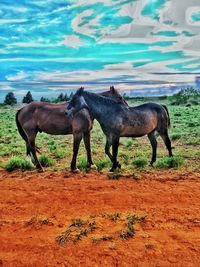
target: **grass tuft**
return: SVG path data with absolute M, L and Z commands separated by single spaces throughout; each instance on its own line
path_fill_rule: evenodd
M 102 169 L 110 166 L 110 160 L 106 158 L 101 160 L 100 160 L 96 163 L 98 170 L 99 171 L 103 170 Z
M 148 163 L 147 159 L 143 158 L 140 158 L 133 160 L 132 165 L 133 163 L 133 166 L 139 169 L 143 169 Z
M 182 157 L 176 156 L 172 157 L 165 157 L 161 159 L 159 159 L 155 165 L 156 168 L 160 169 L 177 168 L 183 165 L 184 161 Z
M 12 156 L 14 157 L 11 157 L 7 163 L 6 162 L 5 169 L 8 171 L 13 171 L 18 169 L 21 170 L 30 170 L 32 169 L 32 165 L 27 161 L 26 160 L 21 158 L 17 156 Z
M 88 167 L 87 160 L 85 156 L 82 156 L 79 161 L 77 165 L 78 169 L 80 169 L 81 171 L 85 170 L 83 171 L 88 171 L 89 168 Z
M 39 160 L 42 166 L 45 167 L 50 167 L 54 165 L 54 161 L 51 159 L 46 155 L 41 155 L 39 158 Z

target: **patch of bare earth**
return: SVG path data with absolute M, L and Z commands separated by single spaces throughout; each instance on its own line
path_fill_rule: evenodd
M 180 173 L 176 171 L 169 171 L 150 173 L 141 173 L 137 181 L 130 177 L 123 177 L 118 180 L 109 180 L 106 174 L 93 173 L 72 175 L 71 173 L 57 172 L 52 173 L 20 172 L 8 173 L 3 170 L 0 174 L 0 266 L 38 266 L 153 266 L 200 266 L 200 173 Z M 130 214 L 135 214 L 139 216 L 145 216 L 145 220 L 135 222 L 133 235 L 127 236 L 119 235 L 126 230 Z

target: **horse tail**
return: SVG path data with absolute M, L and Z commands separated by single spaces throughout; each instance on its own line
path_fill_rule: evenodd
M 18 117 L 21 110 L 21 109 L 17 111 L 16 116 L 16 123 L 18 130 L 18 131 L 23 139 L 24 139 L 27 144 L 28 142 L 28 138 L 26 134 L 19 121 L 19 118 Z M 35 144 L 35 148 L 36 152 L 39 152 L 37 153 L 41 154 L 41 152 L 39 148 L 39 146 L 38 148 Z
M 162 105 L 162 106 L 165 110 L 167 114 L 168 118 L 168 126 L 169 128 L 171 124 L 170 117 L 168 109 L 166 105 Z
M 23 139 L 27 142 L 28 142 L 28 139 L 26 134 L 21 125 L 19 121 L 19 118 L 18 117 L 21 110 L 21 109 L 17 111 L 16 116 L 16 123 L 18 130 L 18 131 Z

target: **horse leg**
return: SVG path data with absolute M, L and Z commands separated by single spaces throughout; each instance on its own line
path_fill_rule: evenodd
M 71 171 L 75 173 L 78 172 L 79 172 L 79 171 L 76 166 L 76 164 L 77 156 L 81 140 L 82 140 L 82 133 L 74 133 L 73 136 L 73 155 L 71 163 Z
M 111 161 L 112 163 L 113 161 L 113 157 L 111 153 L 110 152 L 110 148 L 112 144 L 111 138 L 107 137 L 106 139 L 105 152 L 107 156 L 108 156 Z
M 155 135 L 155 131 L 154 131 L 150 133 L 149 132 L 148 137 L 149 138 L 152 148 L 152 157 L 151 161 L 149 165 L 154 165 L 152 164 L 156 161 L 157 151 L 157 141 Z
M 83 137 L 86 151 L 87 153 L 87 163 L 89 168 L 93 169 L 97 169 L 96 165 L 93 163 L 91 153 L 90 137 L 90 132 L 86 132 Z
M 30 146 L 27 140 L 26 145 L 26 153 L 27 157 L 26 159 L 32 166 L 33 164 L 31 157 L 31 151 Z
M 113 160 L 113 165 L 110 171 L 112 172 L 119 166 L 120 166 L 119 162 L 117 160 L 118 151 L 119 143 L 119 137 L 118 137 L 114 139 L 112 144 Z
M 160 135 L 164 142 L 169 154 L 169 157 L 172 157 L 173 155 L 172 151 L 171 142 L 169 136 L 168 137 L 168 132 L 166 131 L 165 133 L 161 133 Z
M 32 134 L 30 137 L 28 134 L 28 137 L 29 147 L 34 159 L 36 164 L 36 168 L 42 171 L 43 171 L 42 165 L 41 164 L 38 159 L 36 154 L 36 150 L 35 143 L 36 133 Z

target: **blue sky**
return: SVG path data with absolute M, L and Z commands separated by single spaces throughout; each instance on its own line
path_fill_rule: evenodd
M 1 0 L 0 11 L 0 102 L 8 91 L 12 91 L 20 98 L 30 89 L 37 99 L 42 95 L 50 97 L 64 90 L 74 90 L 81 85 L 90 90 L 102 90 L 113 84 L 123 92 L 142 92 L 147 95 L 154 91 L 168 94 L 172 92 L 171 88 L 193 83 L 196 76 L 200 76 L 200 0 L 101 0 L 97 1 L 83 0 L 74 1 L 60 0 L 23 0 L 17 1 Z

